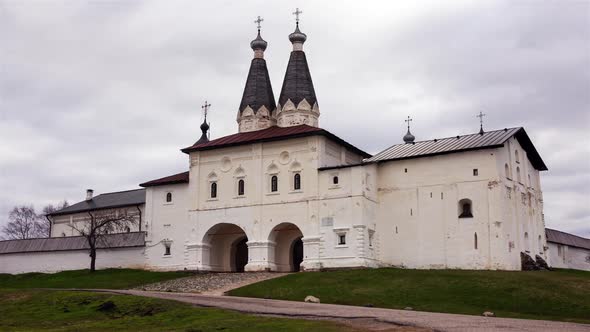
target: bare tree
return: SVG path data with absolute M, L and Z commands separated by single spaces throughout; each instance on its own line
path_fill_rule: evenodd
M 23 239 L 27 239 L 36 237 L 38 227 L 37 223 L 39 218 L 34 209 L 33 206 L 15 206 L 9 214 L 9 222 L 2 228 L 2 232 L 5 238 L 10 240 Z
M 130 212 L 126 209 L 107 209 L 87 213 L 89 217 L 87 220 L 76 222 L 70 225 L 70 227 L 86 238 L 89 248 L 89 255 L 91 260 L 90 265 L 90 271 L 94 272 L 96 268 L 96 264 L 97 248 L 106 248 L 110 247 L 107 234 L 126 232 L 134 225 L 139 224 L 139 214 Z
M 51 227 L 51 222 L 47 219 L 47 215 L 65 208 L 69 206 L 68 200 L 64 200 L 56 205 L 50 204 L 46 205 L 42 210 L 42 214 L 40 214 L 37 222 L 36 237 L 50 237 Z

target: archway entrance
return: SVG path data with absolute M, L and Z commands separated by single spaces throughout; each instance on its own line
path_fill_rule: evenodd
M 289 223 L 282 223 L 273 228 L 269 235 L 269 241 L 275 242 L 274 255 L 271 256 L 277 271 L 286 272 L 291 272 L 300 271 L 302 261 L 304 257 L 303 252 L 303 244 L 302 239 L 303 235 L 301 231 L 296 225 Z
M 292 259 L 293 271 L 295 272 L 299 272 L 301 268 L 301 264 L 303 260 L 303 245 L 302 238 L 300 237 L 294 241 L 292 248 Z
M 233 257 L 232 271 L 241 272 L 245 272 L 245 267 L 248 262 L 248 252 L 247 241 L 249 240 L 245 237 L 235 242 L 232 248 L 232 259 Z
M 238 272 L 243 272 L 246 264 L 248 263 L 248 248 L 247 243 L 248 239 L 242 228 L 234 224 L 225 223 L 221 223 L 210 228 L 205 235 L 202 242 L 209 245 L 209 252 L 204 252 L 203 262 L 208 265 L 211 271 Z

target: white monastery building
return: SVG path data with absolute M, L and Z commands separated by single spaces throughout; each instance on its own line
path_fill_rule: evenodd
M 93 196 L 90 190 L 86 200 L 49 215 L 52 223 L 51 238 L 0 242 L 0 272 L 54 271 L 87 267 L 89 261 L 84 241 L 71 226 L 88 220 L 89 216 L 104 209 L 119 209 L 136 214 L 139 222 L 124 233 L 109 235 L 111 242 L 98 252 L 97 267 L 132 267 L 163 270 L 260 271 L 291 271 L 339 268 L 392 266 L 426 269 L 455 268 L 521 270 L 521 254 L 551 262 L 543 219 L 543 198 L 539 174 L 547 168 L 524 129 L 519 127 L 416 142 L 409 128 L 402 144 L 395 144 L 373 156 L 320 127 L 320 109 L 303 46 L 307 38 L 297 24 L 289 38 L 293 46 L 278 100 L 274 96 L 264 55 L 267 44 L 259 34 L 251 43 L 254 54 L 236 117 L 238 133 L 209 141 L 206 115 L 200 139 L 181 151 L 187 155 L 187 171 L 142 183 L 142 189 Z

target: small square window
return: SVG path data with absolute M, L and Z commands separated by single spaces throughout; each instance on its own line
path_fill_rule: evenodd
M 345 245 L 346 243 L 346 235 L 344 234 L 339 234 L 338 237 L 338 245 Z
M 478 169 L 473 169 L 473 176 L 478 176 Z

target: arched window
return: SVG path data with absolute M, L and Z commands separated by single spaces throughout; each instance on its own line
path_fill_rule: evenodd
M 62 232 L 61 235 L 62 237 L 66 237 L 66 233 L 64 232 Z
M 520 169 L 518 166 L 516 170 L 517 172 L 517 180 L 520 184 L 521 182 L 521 176 Z
M 238 182 L 238 195 L 240 196 L 244 195 L 245 191 L 245 184 L 244 179 L 240 179 Z
M 168 192 L 166 195 L 166 202 L 172 202 L 172 193 Z
M 294 190 L 301 190 L 301 175 L 299 173 L 295 173 L 297 174 L 294 174 L 293 182 L 293 186 Z
M 210 186 L 210 198 L 217 198 L 217 184 L 216 182 L 212 182 Z
M 472 204 L 471 200 L 467 199 L 463 199 L 459 201 L 459 218 L 473 218 L 472 209 Z
M 333 184 L 335 185 L 339 184 L 339 178 L 338 176 L 334 176 L 333 179 Z
M 515 160 L 518 164 L 520 162 L 519 157 L 519 155 L 518 150 L 515 150 Z
M 506 162 L 505 167 L 505 176 L 506 178 L 510 178 L 509 166 Z
M 531 177 L 529 173 L 528 175 L 528 186 L 531 187 L 532 187 Z
M 474 249 L 477 250 L 478 248 L 478 240 L 477 233 L 474 233 Z
M 524 240 L 525 244 L 524 242 L 525 251 L 527 252 L 531 251 L 528 249 L 530 249 L 529 238 L 528 232 L 525 232 L 524 235 Z
M 538 239 L 539 253 L 541 253 L 542 255 L 543 251 L 542 238 L 540 234 L 538 237 Z
M 127 233 L 130 233 L 131 230 L 129 226 L 128 225 L 125 229 L 126 234 Z
M 274 174 L 271 178 L 271 192 L 277 192 L 278 190 L 278 177 L 275 175 Z

